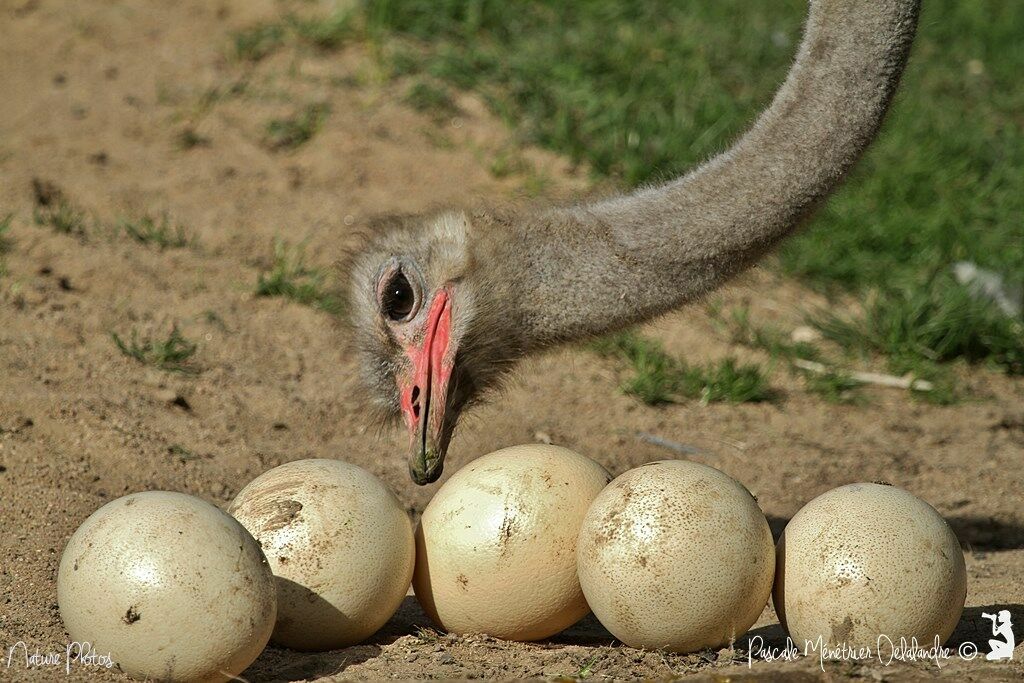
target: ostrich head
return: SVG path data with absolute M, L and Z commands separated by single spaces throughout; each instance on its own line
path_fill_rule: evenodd
M 556 345 L 591 338 L 656 317 L 696 299 L 756 261 L 801 223 L 842 180 L 878 132 L 907 59 L 916 26 L 920 0 L 811 0 L 805 33 L 791 71 L 769 107 L 732 147 L 677 179 L 628 194 L 564 207 L 505 212 L 444 213 L 423 219 L 396 219 L 384 224 L 352 260 L 350 308 L 362 375 L 375 403 L 391 416 L 403 416 L 411 437 L 410 473 L 420 485 L 437 479 L 459 414 L 521 357 Z
M 507 320 L 493 314 L 480 302 L 499 300 L 491 283 L 496 278 L 478 268 L 470 248 L 470 218 L 465 214 L 452 212 L 425 216 L 402 216 L 380 220 L 364 245 L 354 255 L 349 266 L 349 315 L 362 384 L 369 391 L 369 402 L 387 419 L 401 419 L 408 430 L 410 442 L 409 469 L 412 480 L 421 485 L 435 481 L 441 474 L 451 436 L 462 411 L 497 381 L 507 364 L 502 360 L 512 339 L 502 331 L 515 328 Z

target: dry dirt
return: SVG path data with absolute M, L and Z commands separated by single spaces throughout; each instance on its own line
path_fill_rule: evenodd
M 287 300 L 253 296 L 254 282 L 269 258 L 274 236 L 306 242 L 312 262 L 328 266 L 368 216 L 519 195 L 537 183 L 522 173 L 496 180 L 487 166 L 510 137 L 472 98 L 462 99 L 463 113 L 441 123 L 401 105 L 401 87 L 384 81 L 371 58 L 355 46 L 330 56 L 288 49 L 253 67 L 228 59 L 229 32 L 280 12 L 275 2 L 2 0 L 0 12 L 0 214 L 14 212 L 6 274 L 0 277 L 0 531 L 0 678 L 47 680 L 65 673 L 6 661 L 7 649 L 21 640 L 40 652 L 61 651 L 67 639 L 55 605 L 55 574 L 62 548 L 78 524 L 101 504 L 129 492 L 158 488 L 189 492 L 224 507 L 245 483 L 270 467 L 296 458 L 337 457 L 361 464 L 387 482 L 413 512 L 422 509 L 437 485 L 418 489 L 407 478 L 402 435 L 368 423 L 351 397 L 353 366 L 332 316 Z M 597 459 L 615 473 L 676 454 L 637 438 L 641 431 L 701 449 L 694 457 L 740 478 L 758 498 L 776 532 L 810 498 L 832 487 L 857 480 L 887 480 L 925 498 L 952 522 L 964 546 L 970 578 L 967 611 L 952 642 L 988 642 L 980 612 L 1008 608 L 1024 641 L 1024 384 L 980 369 L 960 375 L 974 398 L 953 407 L 932 407 L 893 390 L 871 389 L 867 406 L 837 406 L 822 401 L 780 367 L 772 376 L 780 397 L 771 404 L 645 407 L 619 392 L 620 366 L 580 348 L 529 362 L 503 398 L 467 419 L 452 446 L 448 474 L 472 458 L 500 447 L 546 437 Z M 367 645 L 313 656 L 270 647 L 245 675 L 250 680 L 443 677 L 748 677 L 919 679 L 940 674 L 929 661 L 882 668 L 878 663 L 755 662 L 749 671 L 744 649 L 679 657 L 624 648 L 591 618 L 548 643 L 522 644 L 435 635 L 411 598 L 390 624 Z M 812 295 L 768 270 L 754 272 L 715 297 L 725 308 L 749 302 L 755 320 L 793 328 Z M 192 376 L 150 369 L 118 353 L 110 332 L 166 335 L 174 323 L 200 346 Z M 698 305 L 650 328 L 672 350 L 694 360 L 755 353 L 734 345 Z M 296 152 L 269 151 L 262 141 L 265 122 L 312 101 L 332 106 L 321 133 Z M 196 233 L 194 247 L 163 250 L 133 242 L 109 228 L 120 216 L 166 212 Z M 33 223 L 33 179 L 47 180 L 90 215 L 85 236 L 61 235 Z M 585 190 L 585 178 L 551 155 L 527 151 L 552 199 Z M 1024 677 L 1023 652 L 1012 663 L 948 660 L 941 671 L 958 679 L 1006 680 Z M 769 607 L 753 632 L 777 643 L 782 634 Z M 73 668 L 70 679 L 119 679 L 118 675 Z M 188 150 L 177 142 L 189 127 L 206 141 Z

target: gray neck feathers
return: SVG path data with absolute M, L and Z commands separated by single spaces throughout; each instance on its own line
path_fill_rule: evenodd
M 539 347 L 607 332 L 665 313 L 714 287 L 752 263 L 795 228 L 828 193 L 836 187 L 876 135 L 904 67 L 916 27 L 920 0 L 812 0 L 802 43 L 786 81 L 752 128 L 731 148 L 676 181 L 605 201 L 537 214 L 517 225 L 515 249 L 500 249 L 504 262 L 497 268 L 519 283 L 513 287 L 520 309 L 518 319 L 527 347 Z

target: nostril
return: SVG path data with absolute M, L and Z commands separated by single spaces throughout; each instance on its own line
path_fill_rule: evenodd
M 420 389 L 418 386 L 414 386 L 411 393 L 411 401 L 413 413 L 414 417 L 418 419 L 420 412 L 420 405 L 418 400 L 420 393 Z

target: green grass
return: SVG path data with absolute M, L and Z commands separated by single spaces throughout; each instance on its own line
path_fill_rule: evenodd
M 529 162 L 517 151 L 513 149 L 503 148 L 498 151 L 493 157 L 489 165 L 489 171 L 496 178 L 504 178 L 512 175 L 528 173 L 534 170 Z
M 740 403 L 766 401 L 773 397 L 765 373 L 759 366 L 740 363 L 732 357 L 704 366 L 691 366 L 665 352 L 660 343 L 631 332 L 625 332 L 596 340 L 591 347 L 601 355 L 618 358 L 628 363 L 633 374 L 622 384 L 622 390 L 649 405 L 672 403 L 681 398 L 696 399 L 703 403 L 716 402 Z
M 861 315 L 846 317 L 829 312 L 819 313 L 812 321 L 826 337 L 852 352 L 885 354 L 891 370 L 899 374 L 921 370 L 921 365 L 946 363 L 958 359 L 971 363 L 985 363 L 1008 374 L 1024 375 L 1024 321 L 1005 315 L 992 303 L 975 299 L 963 288 L 952 282 L 949 276 L 943 275 L 917 287 L 881 291 L 868 299 Z
M 417 626 L 414 635 L 417 639 L 424 643 L 435 643 L 440 641 L 443 637 L 441 633 L 433 628 L 421 626 Z
M 54 206 L 42 207 L 37 207 L 33 214 L 34 221 L 37 225 L 50 227 L 54 231 L 61 234 L 80 236 L 85 235 L 85 214 L 65 200 L 61 199 Z
M 196 371 L 190 361 L 197 350 L 197 345 L 184 338 L 175 325 L 167 338 L 161 339 L 149 337 L 141 338 L 136 329 L 132 330 L 130 338 L 126 340 L 121 338 L 117 333 L 110 333 L 114 343 L 123 354 L 143 364 L 174 372 L 191 373 Z
M 184 150 L 188 150 L 200 147 L 207 147 L 212 143 L 209 138 L 198 133 L 195 128 L 189 126 L 179 131 L 175 138 L 175 142 L 178 149 Z
M 336 12 L 327 15 L 300 16 L 290 13 L 283 15 L 281 20 L 256 24 L 232 34 L 232 52 L 235 58 L 242 61 L 258 62 L 290 43 L 304 44 L 319 50 L 330 51 L 339 49 L 353 35 L 353 15 L 348 12 Z
M 773 397 L 766 375 L 760 366 L 753 364 L 742 364 L 734 358 L 727 358 L 702 367 L 692 367 L 687 369 L 682 378 L 681 393 L 685 396 L 698 399 L 704 403 L 722 401 L 735 403 L 770 401 Z
M 749 307 L 738 307 L 731 310 L 728 317 L 723 316 L 716 310 L 709 310 L 709 314 L 719 327 L 728 332 L 732 343 L 740 344 L 767 352 L 772 358 L 790 361 L 794 359 L 818 360 L 822 354 L 813 343 L 792 341 L 783 331 L 770 326 L 757 326 L 750 319 Z
M 770 326 L 760 326 L 753 323 L 747 307 L 734 308 L 727 316 L 713 306 L 709 306 L 709 315 L 720 330 L 728 334 L 731 342 L 767 352 L 773 360 L 787 362 L 792 371 L 802 376 L 807 391 L 821 396 L 830 403 L 863 404 L 868 400 L 860 391 L 863 385 L 842 369 L 843 361 L 827 358 L 817 344 L 793 340 L 781 330 Z M 953 377 L 948 367 L 926 357 L 932 353 L 918 346 L 911 354 L 901 350 L 895 345 L 884 347 L 879 338 L 866 336 L 865 331 L 878 321 L 871 315 L 852 319 L 824 312 L 808 320 L 822 332 L 822 337 L 836 343 L 849 354 L 862 358 L 876 354 L 886 354 L 889 369 L 899 375 L 910 375 L 933 383 L 932 391 L 912 391 L 913 396 L 934 404 L 947 405 L 958 402 L 962 396 L 955 390 Z M 830 369 L 823 374 L 811 372 L 796 366 L 797 359 L 820 362 Z M 939 321 L 936 328 L 956 328 L 948 321 Z M 897 313 L 889 319 L 897 324 L 905 315 Z M 977 304 L 968 298 L 968 302 L 972 307 Z M 906 330 L 917 329 L 912 323 Z
M 11 226 L 15 215 L 12 213 L 0 218 L 0 254 L 6 254 L 10 249 L 10 240 L 9 235 Z
M 284 297 L 335 315 L 342 311 L 342 297 L 328 285 L 328 279 L 324 270 L 307 266 L 303 248 L 290 246 L 282 241 L 275 241 L 273 262 L 268 270 L 258 275 L 255 293 L 261 297 Z
M 659 343 L 630 332 L 597 339 L 591 347 L 601 355 L 608 357 L 615 357 L 627 362 L 631 366 L 632 376 L 621 386 L 624 392 L 635 396 L 648 405 L 671 403 L 678 392 L 679 378 L 683 370 L 681 363 L 667 354 Z
M 831 370 L 823 374 L 808 372 L 803 372 L 804 383 L 807 391 L 820 396 L 830 403 L 843 404 L 862 404 L 867 401 L 860 391 L 862 384 L 840 370 Z
M 182 463 L 196 460 L 201 457 L 191 450 L 179 444 L 173 444 L 168 447 L 168 454 Z
M 552 181 L 551 177 L 544 171 L 529 171 L 524 179 L 522 190 L 527 197 L 543 197 L 548 191 Z
M 309 45 L 322 50 L 335 50 L 341 47 L 344 43 L 353 33 L 352 21 L 353 15 L 347 12 L 338 12 L 324 16 L 306 17 L 289 16 L 288 23 L 300 40 Z
M 120 229 L 131 238 L 139 243 L 153 245 L 163 249 L 188 247 L 194 243 L 194 239 L 182 225 L 171 221 L 168 215 L 164 214 L 157 218 L 147 215 L 130 219 L 122 219 L 119 224 Z
M 397 35 L 415 41 L 391 43 L 391 60 L 398 73 L 425 73 L 461 88 L 481 91 L 496 112 L 521 129 L 527 140 L 552 148 L 588 164 L 601 176 L 610 176 L 632 185 L 680 172 L 718 148 L 742 130 L 784 74 L 798 30 L 802 3 L 794 1 L 762 7 L 736 1 L 709 3 L 674 3 L 669 0 L 622 3 L 607 0 L 579 3 L 566 0 L 520 3 L 413 0 L 381 0 L 365 5 L 366 21 L 372 35 Z M 773 33 L 783 33 L 788 43 L 773 42 Z
M 0 220 L 0 277 L 7 275 L 7 265 L 4 257 L 11 250 L 11 242 L 9 236 L 11 226 L 14 218 L 14 214 L 8 214 Z
M 598 656 L 594 656 L 582 665 L 580 667 L 573 677 L 577 679 L 585 679 L 591 677 L 593 674 L 593 668 L 598 659 Z
M 459 114 L 459 110 L 447 88 L 428 81 L 417 81 L 407 91 L 404 98 L 405 102 L 418 111 L 431 114 L 437 119 L 441 119 Z
M 278 23 L 265 23 L 252 26 L 233 34 L 233 51 L 236 58 L 244 61 L 257 62 L 268 56 L 284 44 L 286 36 L 285 27 Z
M 215 326 L 222 330 L 227 331 L 227 326 L 221 315 L 212 309 L 206 309 L 201 315 L 201 320 L 207 323 Z
M 378 0 L 362 4 L 363 22 L 395 75 L 425 77 L 477 92 L 527 142 L 545 146 L 588 166 L 597 177 L 630 187 L 674 176 L 729 145 L 768 101 L 787 70 L 800 34 L 805 0 L 753 3 L 737 0 L 686 3 L 660 0 L 570 2 L 557 0 L 511 3 L 494 0 Z M 907 292 L 915 302 L 935 296 L 928 278 L 963 259 L 1017 280 L 1024 272 L 1024 133 L 1024 89 L 1019 86 L 1024 67 L 1024 4 L 1015 0 L 932 0 L 924 3 L 918 40 L 900 91 L 882 133 L 842 190 L 825 205 L 805 231 L 781 249 L 781 268 L 819 289 L 865 297 L 869 291 Z M 898 351 L 922 365 L 936 349 L 940 364 L 958 358 L 992 358 L 1000 368 L 1013 370 L 1020 336 L 985 314 L 958 315 L 944 305 L 928 305 L 943 314 L 937 319 L 916 315 L 916 305 L 895 302 L 886 307 L 903 320 L 886 322 L 904 329 Z M 872 320 L 863 320 L 860 335 L 877 339 Z M 950 284 L 938 298 L 963 300 Z M 984 331 L 969 332 L 961 327 L 965 321 L 982 323 Z M 894 344 L 879 343 L 879 350 L 888 354 Z
M 308 104 L 297 112 L 288 117 L 273 119 L 266 124 L 265 145 L 272 150 L 292 150 L 301 146 L 309 141 L 320 128 L 330 110 L 325 103 Z

